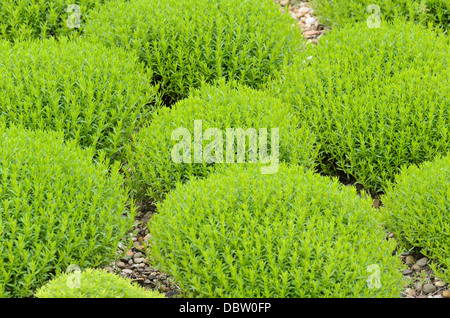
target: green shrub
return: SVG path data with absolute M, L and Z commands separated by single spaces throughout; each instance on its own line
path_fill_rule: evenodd
M 138 285 L 132 284 L 130 280 L 109 272 L 102 270 L 87 269 L 84 271 L 61 274 L 46 284 L 37 291 L 35 295 L 38 298 L 164 298 L 164 295 L 152 290 L 148 290 Z
M 293 20 L 288 14 L 282 14 L 273 0 L 217 0 L 213 1 L 195 0 L 118 0 L 109 2 L 99 10 L 91 13 L 84 33 L 95 43 L 100 42 L 110 46 L 124 47 L 130 50 L 138 52 L 141 59 L 152 73 L 152 82 L 161 84 L 161 91 L 167 104 L 171 104 L 187 96 L 191 87 L 198 87 L 202 80 L 209 82 L 221 77 L 237 80 L 241 83 L 254 87 L 260 86 L 285 62 L 300 48 L 303 42 L 300 29 L 291 27 Z
M 403 164 L 416 164 L 433 158 L 450 150 L 450 107 L 450 87 L 447 82 L 450 77 L 450 47 L 449 38 L 411 22 L 397 21 L 392 24 L 383 24 L 380 29 L 369 29 L 364 23 L 348 25 L 328 33 L 319 46 L 311 47 L 299 54 L 297 64 L 280 72 L 280 80 L 269 84 L 269 91 L 297 110 L 299 118 L 310 125 L 321 147 L 319 158 L 321 168 L 324 172 L 334 175 L 344 173 L 366 188 L 376 192 L 381 191 L 387 181 L 392 179 Z
M 256 166 L 245 169 L 238 165 L 231 167 L 224 173 L 215 173 L 204 179 L 191 181 L 168 194 L 166 200 L 158 205 L 158 214 L 153 215 L 148 226 L 152 237 L 149 248 L 153 262 L 162 270 L 171 275 L 183 291 L 190 297 L 302 297 L 398 297 L 401 291 L 402 265 L 398 257 L 391 255 L 395 247 L 395 241 L 385 241 L 385 235 L 373 216 L 370 196 L 359 197 L 354 187 L 344 187 L 336 180 L 330 180 L 300 166 L 288 166 L 281 164 L 278 173 L 270 175 L 261 175 Z M 377 282 L 371 280 L 371 271 L 378 266 L 380 288 L 376 288 Z M 368 278 L 374 286 L 370 288 L 367 282 Z
M 172 109 L 164 108 L 155 111 L 152 121 L 136 134 L 127 149 L 128 159 L 133 176 L 133 187 L 140 197 L 147 189 L 147 195 L 154 200 L 162 199 L 167 191 L 171 190 L 178 181 L 184 182 L 193 176 L 203 177 L 214 170 L 238 163 L 260 164 L 262 173 L 276 173 L 277 162 L 301 163 L 312 167 L 317 153 L 314 144 L 315 139 L 306 126 L 297 127 L 298 121 L 290 110 L 277 99 L 267 94 L 235 83 L 229 85 L 222 80 L 216 86 L 207 84 L 192 93 L 190 97 L 175 104 Z M 194 127 L 196 119 L 201 122 L 200 130 L 203 137 L 202 143 L 196 141 L 197 132 Z M 228 128 L 236 130 L 240 128 L 248 135 L 241 135 L 245 139 L 227 133 Z M 215 135 L 207 138 L 209 128 L 217 128 L 222 136 Z M 267 161 L 261 154 L 261 144 L 267 141 Z M 175 132 L 184 127 L 190 136 L 184 136 Z M 182 156 L 184 150 L 189 152 L 185 160 L 176 160 L 176 156 Z M 185 149 L 176 148 L 183 142 L 183 137 L 186 144 Z M 267 138 L 262 135 L 260 129 L 267 129 Z M 198 158 L 195 152 L 196 148 L 202 150 Z M 255 139 L 250 138 L 252 128 L 255 133 Z M 227 143 L 227 136 L 234 137 Z M 217 142 L 217 148 L 210 148 Z M 221 137 L 223 144 L 219 143 Z M 276 159 L 277 149 L 279 155 Z M 274 129 L 278 128 L 278 134 Z
M 450 26 L 450 2 L 447 0 L 313 0 L 312 5 L 320 18 L 322 23 L 336 27 L 340 27 L 348 23 L 355 22 L 373 21 L 373 17 L 380 13 L 382 18 L 388 21 L 393 21 L 396 15 L 404 16 L 413 21 L 426 25 L 430 23 L 447 31 Z M 369 5 L 375 5 L 379 6 L 379 10 L 375 11 L 371 6 L 368 10 Z
M 154 104 L 158 104 L 156 97 L 157 89 L 149 86 L 147 75 L 133 54 L 124 51 L 107 49 L 100 45 L 90 44 L 80 40 L 70 41 L 61 37 L 58 41 L 51 39 L 11 44 L 5 41 L 0 43 L 0 119 L 10 124 L 22 124 L 31 129 L 64 130 L 66 139 L 73 139 L 83 146 L 90 146 L 106 151 L 109 156 L 118 155 L 121 151 L 123 145 L 131 135 L 132 131 L 141 125 L 148 119 Z
M 9 40 L 14 41 L 31 38 L 44 38 L 48 37 L 72 34 L 78 34 L 84 24 L 87 13 L 105 1 L 103 0 L 79 0 L 75 1 L 61 0 L 2 0 L 2 4 L 0 7 L 0 37 Z M 79 15 L 80 19 L 80 27 L 74 26 L 76 21 L 71 19 Z M 79 8 L 79 12 L 75 9 L 68 7 L 72 4 L 76 4 Z M 68 20 L 74 24 L 68 24 Z
M 123 177 L 119 172 L 119 163 L 111 165 L 100 155 L 97 163 L 93 163 L 94 148 L 83 150 L 71 142 L 64 144 L 62 134 L 38 131 L 32 132 L 16 127 L 6 128 L 3 122 L 0 126 L 0 209 L 0 297 L 29 297 L 35 289 L 40 287 L 54 274 L 63 271 L 71 264 L 89 267 L 101 266 L 115 257 L 118 242 L 132 227 L 135 212 L 133 208 L 124 216 L 127 211 L 126 203 L 128 199 Z
M 449 218 L 450 206 L 450 153 L 444 157 L 440 156 L 432 161 L 424 163 L 418 166 L 414 165 L 404 167 L 401 172 L 396 178 L 395 183 L 391 183 L 385 195 L 381 197 L 384 206 L 381 210 L 386 227 L 396 235 L 403 247 L 407 249 L 416 248 L 431 259 L 437 260 L 438 264 L 430 264 L 437 275 L 442 277 L 450 283 L 450 248 L 448 243 L 450 239 L 450 222 Z

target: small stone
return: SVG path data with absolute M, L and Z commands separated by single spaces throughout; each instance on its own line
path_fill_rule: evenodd
M 144 258 L 134 258 L 134 262 L 137 264 L 139 264 L 143 262 Z
M 407 256 L 411 254 L 411 252 L 405 251 L 407 252 L 403 252 L 402 251 L 401 256 Z
M 120 261 L 119 263 L 118 261 L 117 267 L 121 269 L 122 269 L 126 268 L 126 264 L 124 262 Z
M 311 36 L 319 34 L 321 32 L 314 30 L 310 30 L 312 31 L 308 31 L 304 32 L 304 35 L 307 36 Z
M 410 296 L 415 296 L 416 294 L 416 290 L 411 288 L 410 288 L 406 290 L 405 293 Z
M 416 281 L 415 286 L 416 291 L 421 292 L 422 290 L 422 283 L 418 282 L 417 283 Z
M 126 274 L 131 274 L 134 272 L 132 270 L 128 269 L 123 269 L 122 272 Z
M 415 261 L 415 258 L 412 256 L 410 255 L 406 257 L 405 264 L 409 266 L 413 265 Z
M 165 286 L 161 286 L 160 290 L 161 289 L 163 292 L 167 292 L 171 289 L 169 287 Z
M 136 245 L 136 249 L 141 250 L 145 249 L 144 248 L 144 246 L 142 245 Z
M 380 207 L 381 203 L 380 199 L 377 198 L 373 200 L 373 206 L 376 208 Z
M 412 266 L 412 270 L 416 271 L 420 271 L 421 269 L 419 265 L 415 264 Z
M 177 292 L 175 292 L 171 290 L 170 290 L 164 295 L 167 297 L 172 297 L 177 294 L 175 293 Z
M 147 279 L 154 280 L 157 278 L 157 277 L 153 275 L 151 275 L 147 277 L 149 278 Z
M 442 281 L 437 281 L 439 280 L 435 281 L 435 286 L 440 287 L 442 287 L 446 285 L 446 283 Z
M 141 258 L 143 254 L 140 252 L 138 252 L 134 254 L 134 258 L 136 259 L 137 258 Z
M 129 259 L 131 260 L 128 260 L 128 264 L 131 265 L 133 265 L 134 264 L 133 259 Z
M 148 259 L 144 259 L 143 263 L 144 261 L 144 264 L 149 264 L 150 262 L 149 263 Z
M 402 273 L 404 274 L 402 275 L 408 275 L 412 273 L 413 272 L 409 269 L 405 269 L 405 271 L 404 269 Z
M 425 266 L 428 262 L 428 258 L 424 257 L 420 259 L 415 263 L 420 266 Z
M 435 286 L 432 284 L 427 283 L 426 285 L 425 283 L 422 289 L 425 294 L 427 294 L 435 292 L 437 290 L 436 286 Z
M 305 21 L 306 24 L 311 24 L 311 25 L 316 23 L 316 19 L 312 17 L 307 17 Z
M 450 298 L 450 290 L 445 290 L 442 294 L 443 297 L 446 298 Z
M 145 279 L 144 282 L 144 284 L 151 284 L 152 283 L 149 279 Z
M 130 257 L 133 256 L 134 252 L 131 250 L 127 250 L 126 253 L 126 255 Z

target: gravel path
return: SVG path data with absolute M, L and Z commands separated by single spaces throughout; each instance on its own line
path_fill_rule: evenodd
M 125 251 L 125 256 L 118 259 L 104 269 L 130 279 L 148 289 L 158 290 L 166 295 L 166 297 L 179 297 L 181 294 L 180 288 L 176 285 L 170 277 L 154 268 L 147 258 L 145 246 L 149 238 L 149 232 L 146 225 L 151 216 L 155 211 L 155 206 L 140 207 L 140 211 L 135 224 L 134 229 L 131 234 L 134 246 L 127 250 L 125 243 L 120 245 L 117 253 L 122 255 Z M 399 257 L 409 267 L 403 272 L 405 280 L 404 290 L 400 297 L 409 298 L 450 298 L 450 284 L 438 280 L 434 275 L 428 264 L 434 261 L 428 259 L 422 255 L 408 252 L 404 252 Z M 281 5 L 280 10 L 291 15 L 295 24 L 301 28 L 307 42 L 315 45 L 319 44 L 319 40 L 326 33 L 327 28 L 322 25 L 307 1 L 274 0 Z M 388 233 L 386 239 L 395 239 L 395 233 Z M 380 204 L 379 198 L 374 198 L 374 206 L 378 207 Z

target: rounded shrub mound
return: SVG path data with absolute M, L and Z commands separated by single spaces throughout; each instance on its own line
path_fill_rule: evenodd
M 401 172 L 395 179 L 395 183 L 391 183 L 385 195 L 381 197 L 384 206 L 381 210 L 385 226 L 394 233 L 405 249 L 415 248 L 428 257 L 438 262 L 430 264 L 436 274 L 450 283 L 450 248 L 448 243 L 450 238 L 450 222 L 448 214 L 450 210 L 450 153 L 445 156 L 440 156 L 431 161 L 423 163 L 419 166 L 413 165 L 404 167 Z
M 149 86 L 147 75 L 133 54 L 118 49 L 112 50 L 99 45 L 87 43 L 81 40 L 71 41 L 62 37 L 58 41 L 51 39 L 36 41 L 28 41 L 12 44 L 0 41 L 0 101 L 0 119 L 10 124 L 22 124 L 30 129 L 63 130 L 67 139 L 74 139 L 83 147 L 92 146 L 99 150 L 104 150 L 110 157 L 119 155 L 132 132 L 149 118 L 152 110 L 159 105 L 156 88 Z
M 0 7 L 0 37 L 12 41 L 33 38 L 37 38 L 56 37 L 61 35 L 78 34 L 84 25 L 87 14 L 106 0 L 79 0 L 70 2 L 66 0 L 2 0 L 2 4 Z M 71 5 L 76 3 L 76 6 Z
M 132 172 L 133 188 L 139 197 L 146 194 L 153 200 L 162 199 L 167 191 L 171 190 L 178 181 L 184 182 L 193 176 L 204 177 L 214 170 L 238 163 L 258 164 L 262 173 L 270 174 L 276 172 L 279 162 L 301 163 L 313 168 L 316 155 L 315 139 L 306 126 L 297 127 L 298 121 L 292 111 L 278 100 L 265 93 L 234 83 L 227 83 L 222 80 L 215 85 L 204 84 L 200 89 L 194 91 L 188 98 L 177 103 L 171 108 L 161 108 L 154 112 L 152 121 L 133 136 L 133 141 L 127 148 L 128 161 Z
M 327 174 L 344 175 L 376 193 L 382 191 L 387 181 L 392 180 L 403 164 L 418 164 L 450 150 L 450 86 L 448 82 L 450 75 L 450 49 L 449 37 L 434 32 L 414 23 L 397 20 L 394 24 L 383 23 L 380 28 L 369 29 L 365 23 L 348 25 L 328 33 L 319 46 L 311 47 L 299 54 L 296 65 L 281 71 L 280 80 L 269 84 L 269 91 L 296 110 L 301 121 L 309 124 L 321 147 L 320 160 L 321 169 Z
M 85 31 L 86 36 L 94 43 L 100 42 L 110 46 L 124 47 L 137 52 L 152 74 L 152 82 L 160 84 L 165 103 L 171 104 L 187 96 L 191 87 L 198 87 L 202 80 L 209 82 L 221 77 L 237 80 L 241 83 L 254 87 L 259 87 L 284 63 L 288 61 L 299 49 L 303 42 L 300 28 L 292 27 L 293 21 L 289 15 L 281 13 L 279 7 L 271 0 L 217 0 L 213 1 L 195 0 L 169 0 L 165 1 L 153 0 L 118 0 L 109 2 L 98 10 L 91 12 Z
M 215 173 L 204 179 L 193 180 L 169 193 L 165 201 L 158 205 L 158 213 L 152 216 L 148 226 L 152 237 L 149 247 L 152 259 L 160 269 L 171 275 L 188 297 L 299 297 L 303 298 L 344 297 L 399 297 L 401 291 L 402 265 L 398 257 L 392 255 L 395 248 L 395 241 L 385 241 L 385 235 L 373 216 L 370 196 L 358 197 L 355 188 L 342 186 L 337 180 L 330 180 L 300 166 L 288 166 L 283 163 L 276 174 L 263 175 L 255 165 L 246 169 L 238 165 L 231 167 L 224 173 Z
M 134 284 L 128 279 L 103 270 L 87 269 L 83 271 L 70 273 L 62 273 L 39 289 L 35 295 L 38 298 L 164 298 L 164 295 L 156 291 L 146 289 L 138 285 Z
M 419 22 L 425 25 L 431 24 L 432 26 L 436 26 L 444 30 L 448 30 L 450 26 L 450 2 L 447 0 L 313 0 L 312 4 L 322 22 L 333 27 L 341 27 L 347 23 L 356 22 L 368 22 L 370 26 L 375 23 L 376 19 L 392 21 L 398 16 L 403 16 L 412 21 Z
M 123 177 L 119 172 L 119 163 L 111 165 L 101 156 L 93 163 L 94 149 L 90 148 L 86 150 L 80 148 L 72 142 L 65 143 L 60 133 L 37 131 L 31 132 L 22 128 L 12 127 L 8 128 L 2 123 L 0 127 L 0 210 L 0 297 L 26 297 L 31 295 L 34 290 L 40 287 L 54 274 L 63 271 L 72 264 L 84 267 L 94 267 L 106 264 L 115 257 L 118 242 L 132 227 L 135 207 L 127 208 L 128 195 Z

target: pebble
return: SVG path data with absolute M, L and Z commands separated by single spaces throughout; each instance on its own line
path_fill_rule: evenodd
M 418 282 L 415 283 L 415 288 L 418 292 L 422 291 L 422 283 Z
M 308 17 L 305 21 L 306 24 L 311 24 L 311 25 L 316 23 L 316 19 L 312 17 Z
M 134 254 L 134 258 L 137 259 L 135 258 L 140 258 L 144 255 L 140 252 L 138 252 Z
M 435 284 L 432 284 L 428 283 L 424 285 L 422 289 L 425 294 L 427 294 L 435 292 L 437 290 L 436 286 L 433 285 Z
M 121 269 L 122 269 L 126 268 L 126 264 L 124 262 L 120 261 L 119 263 L 118 261 L 117 267 Z
M 130 257 L 133 256 L 134 252 L 132 250 L 128 250 L 126 253 L 126 255 Z
M 442 294 L 443 297 L 446 298 L 450 298 L 450 290 L 445 290 Z
M 128 259 L 128 264 L 131 265 L 134 263 L 133 260 L 134 259 L 130 259 L 129 261 Z
M 139 264 L 143 262 L 144 260 L 144 258 L 134 258 L 134 262 L 137 264 Z
M 123 269 L 122 272 L 126 274 L 131 274 L 134 272 L 130 269 Z
M 421 269 L 419 265 L 415 264 L 412 266 L 412 269 L 415 271 L 420 271 Z
M 420 259 L 415 263 L 420 266 L 425 266 L 428 262 L 428 258 L 424 257 Z
M 405 293 L 410 296 L 415 296 L 416 294 L 416 290 L 411 288 L 410 288 L 406 290 Z
M 407 275 L 412 273 L 413 272 L 409 269 L 405 269 L 405 271 L 404 269 L 402 273 L 404 274 L 402 275 Z
M 405 264 L 409 266 L 414 264 L 415 260 L 416 259 L 412 256 L 410 255 L 406 257 Z
M 440 287 L 442 287 L 446 285 L 446 283 L 442 281 L 435 281 L 435 286 Z

